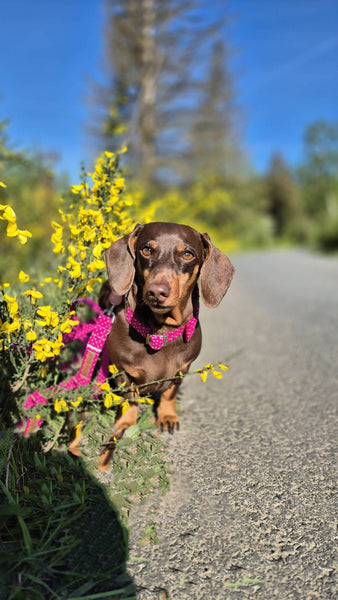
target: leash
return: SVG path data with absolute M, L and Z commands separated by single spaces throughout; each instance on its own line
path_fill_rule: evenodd
M 80 323 L 72 328 L 72 331 L 68 334 L 64 334 L 63 341 L 66 345 L 76 340 L 80 340 L 83 344 L 87 339 L 89 334 L 91 334 L 86 344 L 79 372 L 67 380 L 62 382 L 56 386 L 48 388 L 46 391 L 51 392 L 57 392 L 57 390 L 67 390 L 76 389 L 89 384 L 99 357 L 102 351 L 102 358 L 96 381 L 97 385 L 101 383 L 109 377 L 109 361 L 108 352 L 105 343 L 115 318 L 115 304 L 103 311 L 93 300 L 85 298 L 80 298 L 72 305 L 71 309 L 75 308 L 76 304 L 83 303 L 91 307 L 98 315 L 92 322 L 86 323 Z M 27 410 L 40 404 L 46 404 L 49 400 L 38 389 L 28 396 L 24 406 Z M 24 433 L 30 433 L 37 428 L 41 426 L 41 419 L 28 419 Z M 73 316 L 73 320 L 77 320 L 77 316 Z

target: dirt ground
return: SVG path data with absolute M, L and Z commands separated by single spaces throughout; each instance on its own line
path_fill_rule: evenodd
M 154 497 L 145 505 L 135 505 L 131 517 L 130 556 L 128 571 L 138 587 L 138 599 L 213 600 L 256 598 L 260 600 L 325 600 L 337 597 L 334 544 L 337 537 L 335 506 L 335 445 L 337 441 L 338 359 L 338 259 L 317 257 L 305 252 L 290 251 L 232 256 L 237 271 L 231 289 L 217 310 L 202 309 L 203 351 L 195 366 L 224 359 L 230 367 L 221 381 L 210 376 L 204 385 L 197 375 L 185 380 L 180 405 L 180 431 L 173 436 L 167 435 L 167 448 L 173 471 L 170 491 L 163 496 Z M 159 536 L 158 544 L 150 544 L 145 532 L 150 523 Z

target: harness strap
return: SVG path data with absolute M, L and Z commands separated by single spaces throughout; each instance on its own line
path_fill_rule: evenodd
M 76 325 L 70 334 L 65 335 L 66 338 L 65 343 L 78 339 L 83 339 L 84 332 L 92 331 L 90 337 L 87 343 L 79 372 L 74 376 L 54 387 L 47 388 L 47 392 L 55 392 L 59 389 L 69 390 L 78 388 L 89 384 L 91 380 L 96 364 L 103 349 L 102 361 L 97 378 L 97 383 L 100 383 L 109 377 L 109 361 L 108 352 L 105 346 L 106 340 L 116 316 L 113 311 L 113 306 L 109 310 L 109 314 L 104 314 L 99 306 L 93 301 L 89 299 L 84 298 L 77 301 L 76 303 L 83 302 L 91 306 L 99 315 L 94 323 Z M 23 408 L 28 409 L 39 404 L 46 404 L 48 400 L 38 389 L 28 396 Z M 31 419 L 28 419 L 24 433 L 31 432 Z M 89 327 L 81 327 L 81 325 L 86 325 Z

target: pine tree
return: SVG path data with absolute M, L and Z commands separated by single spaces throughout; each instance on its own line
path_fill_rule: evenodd
M 277 153 L 272 156 L 267 174 L 266 181 L 268 204 L 268 210 L 274 221 L 275 227 L 275 232 L 277 236 L 285 234 L 292 224 L 292 220 L 299 217 L 300 209 L 298 199 L 297 189 L 295 181 L 282 155 Z
M 101 109 L 99 116 L 101 124 L 100 134 L 106 148 L 113 149 L 127 143 L 129 160 L 134 172 L 148 183 L 175 177 L 176 182 L 192 179 L 195 169 L 204 164 L 210 172 L 208 164 L 216 160 L 217 164 L 216 171 L 229 162 L 225 156 L 233 144 L 229 142 L 233 129 L 233 94 L 231 77 L 227 69 L 227 50 L 224 42 L 212 43 L 223 24 L 219 14 L 209 17 L 206 7 L 202 11 L 204 0 L 194 2 L 187 0 L 106 0 L 107 21 L 105 34 L 106 50 L 107 84 L 97 88 L 97 99 Z
M 201 179 L 207 179 L 211 177 L 223 178 L 232 173 L 238 165 L 239 156 L 238 131 L 238 124 L 239 112 L 235 102 L 235 95 L 232 77 L 229 68 L 229 59 L 230 51 L 223 39 L 218 39 L 212 44 L 210 56 L 210 67 L 205 78 L 201 83 L 200 103 L 197 109 L 190 136 L 191 141 L 193 172 L 198 174 Z

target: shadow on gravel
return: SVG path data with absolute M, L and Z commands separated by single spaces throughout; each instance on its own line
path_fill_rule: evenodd
M 53 600 L 82 600 L 113 598 L 119 600 L 135 600 L 135 584 L 125 568 L 128 551 L 128 535 L 121 523 L 114 507 L 107 497 L 103 486 L 89 474 L 82 461 L 61 453 L 43 455 L 35 450 L 33 440 L 15 439 L 9 431 L 2 431 L 0 464 L 1 470 L 0 527 L 0 600 Z

